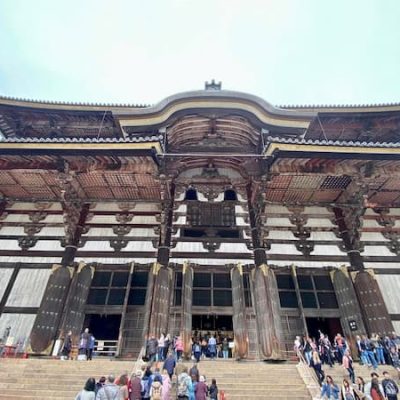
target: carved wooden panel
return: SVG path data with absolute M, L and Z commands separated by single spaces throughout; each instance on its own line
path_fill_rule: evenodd
M 32 351 L 36 353 L 50 352 L 52 343 L 56 335 L 59 321 L 62 312 L 66 294 L 68 290 L 71 278 L 71 273 L 70 269 L 66 267 L 56 266 L 50 277 L 31 333 L 30 339 Z
M 374 276 L 372 271 L 364 271 L 366 270 L 354 273 L 354 284 L 359 300 L 362 311 L 364 316 L 364 320 L 369 334 L 376 333 L 380 335 L 386 335 L 391 333 L 394 329 L 378 284 Z
M 332 280 L 336 295 L 337 301 L 339 306 L 343 331 L 352 348 L 353 355 L 357 355 L 355 340 L 355 336 L 365 334 L 366 332 L 361 310 L 353 284 L 346 269 L 342 270 L 336 270 L 331 273 Z
M 193 268 L 187 265 L 183 269 L 182 296 L 182 311 L 181 332 L 181 336 L 183 341 L 184 347 L 184 353 L 185 357 L 190 357 L 191 351 L 191 345 L 192 323 L 192 303 L 193 281 Z
M 260 357 L 264 359 L 278 359 L 282 358 L 281 349 L 281 344 L 282 332 L 280 316 L 280 309 L 277 300 L 279 297 L 277 292 L 274 274 L 267 266 L 263 265 L 254 269 L 252 276 L 253 280 L 254 304 L 259 337 L 260 353 Z
M 232 288 L 233 312 L 233 325 L 235 341 L 235 353 L 238 358 L 247 358 L 249 347 L 249 341 L 246 318 L 246 311 L 244 297 L 243 278 L 241 268 L 240 266 L 232 268 L 231 272 Z

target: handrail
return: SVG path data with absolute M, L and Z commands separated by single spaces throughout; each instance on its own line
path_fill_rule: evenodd
M 95 346 L 93 352 L 98 356 L 108 356 L 115 357 L 117 352 L 118 341 L 116 340 L 104 340 L 98 339 L 100 340 L 95 340 Z
M 301 351 L 297 350 L 297 357 L 299 358 L 299 362 L 297 365 L 298 369 L 302 371 L 301 375 L 303 375 L 302 377 L 310 393 L 312 394 L 313 398 L 318 396 L 320 393 L 320 384 L 316 374 L 314 370 L 310 368 L 305 359 Z M 308 378 L 311 382 L 307 382 L 304 378 Z
M 138 357 L 135 362 L 133 368 L 132 372 L 131 373 L 131 377 L 132 375 L 132 374 L 136 373 L 137 370 L 140 369 L 141 366 L 143 362 L 143 358 L 145 355 L 145 347 L 143 346 L 140 351 Z

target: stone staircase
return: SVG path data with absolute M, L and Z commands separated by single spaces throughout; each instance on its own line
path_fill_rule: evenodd
M 0 399 L 40 399 L 69 400 L 74 399 L 76 395 L 82 388 L 87 378 L 92 376 L 98 379 L 102 375 L 106 376 L 112 372 L 116 377 L 125 372 L 130 372 L 134 366 L 133 361 L 114 361 L 97 359 L 92 361 L 66 361 L 43 359 L 0 359 Z M 209 384 L 212 378 L 216 378 L 219 389 L 225 392 L 227 400 L 256 399 L 303 400 L 312 398 L 309 393 L 294 364 L 274 364 L 259 362 L 237 362 L 229 360 L 219 360 L 215 361 L 202 361 L 199 365 L 200 373 L 206 377 Z M 192 364 L 187 364 L 189 368 Z

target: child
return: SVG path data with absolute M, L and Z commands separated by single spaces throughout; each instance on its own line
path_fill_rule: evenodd
M 216 382 L 216 378 L 215 380 L 213 377 L 212 382 L 209 388 L 209 396 L 210 400 L 217 400 L 218 398 L 218 388 Z

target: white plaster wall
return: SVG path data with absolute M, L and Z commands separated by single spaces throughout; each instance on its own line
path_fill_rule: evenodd
M 49 257 L 27 256 L 0 256 L 0 262 L 16 262 L 37 263 L 53 263 L 57 264 L 61 262 L 61 257 Z
M 400 208 L 390 208 L 389 213 L 391 215 L 400 215 Z
M 314 251 L 310 254 L 315 255 L 333 255 L 331 256 L 337 255 L 342 256 L 346 254 L 346 252 L 341 251 L 339 247 L 334 245 L 314 245 Z
M 326 227 L 331 228 L 329 227 L 334 227 L 334 224 L 327 218 L 309 218 L 306 225 L 308 227 L 318 227 L 318 228 L 322 227 Z
M 187 218 L 185 217 L 187 216 L 179 216 L 174 224 L 179 225 L 186 225 Z
M 274 243 L 272 244 L 271 245 L 271 249 L 266 252 L 269 254 L 286 254 L 290 255 L 290 254 L 294 255 L 303 254 L 297 250 L 295 246 L 296 245 L 288 244 L 278 244 Z
M 366 228 L 370 228 L 370 227 L 374 228 L 378 228 L 381 226 L 376 222 L 378 221 L 374 220 L 364 219 L 363 222 L 363 227 Z
M 37 211 L 39 210 L 35 208 L 35 204 L 34 203 L 24 202 L 15 202 L 11 207 L 7 207 L 8 209 L 17 210 L 28 210 Z M 62 209 L 60 203 L 56 202 L 54 202 L 50 207 L 45 210 L 47 210 L 58 211 Z
M 140 242 L 130 241 L 127 246 L 121 250 L 122 252 L 133 251 L 155 251 L 152 241 L 145 241 L 147 242 L 141 241 Z
M 6 289 L 7 284 L 8 284 L 13 271 L 13 269 L 11 268 L 4 268 L 0 269 L 0 302 L 2 298 Z M 0 338 L 1 336 L 1 331 L 0 333 Z
M 277 231 L 271 230 L 268 235 L 268 239 L 285 240 L 296 240 L 296 237 L 294 236 L 292 231 L 286 230 L 281 230 Z
M 43 236 L 55 236 L 64 237 L 65 235 L 65 229 L 62 227 L 44 227 L 42 229 L 38 235 Z
M 220 266 L 221 270 L 226 267 L 226 271 L 229 271 L 228 266 L 227 268 L 225 264 L 235 264 L 239 263 L 244 264 L 253 264 L 253 261 L 249 259 L 243 259 L 239 258 L 231 259 L 212 259 L 204 258 L 206 259 L 198 258 L 191 258 L 188 260 L 192 263 L 202 265 L 207 265 Z M 184 261 L 188 261 L 187 258 L 182 258 L 172 257 L 170 260 L 171 263 L 183 263 Z
M 361 235 L 361 241 L 378 241 L 385 242 L 390 241 L 384 237 L 380 232 L 362 232 Z
M 286 207 L 277 205 L 267 205 L 266 210 L 267 214 L 290 214 L 289 210 Z
M 10 336 L 14 338 L 14 344 L 20 343 L 23 344 L 23 343 L 27 344 L 36 316 L 35 314 L 13 314 L 3 313 L 0 317 L 0 336 L 2 337 L 6 328 L 9 326 L 11 327 Z
M 334 267 L 338 268 L 342 266 L 351 266 L 347 263 L 340 262 L 320 261 L 301 261 L 279 260 L 275 260 L 271 256 L 268 263 L 270 265 L 283 266 L 281 267 L 289 266 L 293 264 L 299 267 L 306 268 L 315 268 L 330 267 Z
M 176 246 L 172 249 L 172 252 L 201 252 L 208 253 L 208 250 L 206 250 L 201 242 L 178 242 Z
M 310 240 L 318 241 L 320 240 L 339 241 L 340 241 L 333 232 L 327 231 L 311 231 Z
M 399 264 L 398 263 L 394 263 L 388 262 L 387 263 L 383 262 L 372 262 L 374 263 L 368 262 L 364 262 L 365 269 L 366 268 L 378 269 L 381 268 L 399 268 Z
M 82 250 L 89 251 L 114 251 L 114 249 L 110 247 L 110 245 L 109 241 L 89 241 L 85 243 L 85 244 L 82 248 Z
M 281 227 L 287 226 L 291 227 L 294 225 L 290 222 L 289 218 L 283 218 L 269 217 L 268 216 L 266 225 L 269 226 L 283 226 Z
M 102 211 L 119 213 L 123 211 L 120 208 L 117 203 L 113 202 L 104 202 L 102 203 L 97 203 L 95 207 L 90 210 L 95 211 Z M 152 203 L 148 202 L 150 203 L 136 203 L 135 207 L 131 210 L 131 212 L 140 211 L 157 211 L 159 210 L 159 206 L 157 202 Z
M 18 245 L 18 241 L 16 240 L 0 240 L 0 248 L 3 250 L 19 250 L 20 252 L 21 248 Z
M 220 248 L 215 251 L 215 253 L 222 253 L 220 252 L 229 253 L 253 253 L 247 247 L 244 243 L 226 243 L 226 242 L 221 244 Z
M 95 223 L 104 224 L 112 224 L 114 225 L 119 223 L 116 219 L 115 215 L 95 215 L 90 222 L 92 224 L 97 224 Z M 132 219 L 131 224 L 157 224 L 157 222 L 155 216 L 146 216 L 134 215 Z
M 18 274 L 6 304 L 6 306 L 12 307 L 39 307 L 52 269 L 21 269 Z
M 243 217 L 236 217 L 236 225 L 239 226 L 247 226 L 249 225 L 248 221 L 247 223 Z
M 364 250 L 362 253 L 363 256 L 384 256 L 382 257 L 389 256 L 394 256 L 395 254 L 391 252 L 390 251 L 386 246 L 366 246 L 365 245 Z
M 377 281 L 380 288 L 386 305 L 388 310 L 389 314 L 400 314 L 400 275 L 375 275 Z
M 2 226 L 4 227 L 0 227 L 0 234 L 3 235 L 25 235 L 24 228 L 21 226 Z
M 187 211 L 187 205 L 185 204 L 180 204 L 176 211 L 174 212 L 186 213 Z
M 64 251 L 64 249 L 61 245 L 61 244 L 59 240 L 39 240 L 34 247 L 31 248 L 31 250 L 36 251 Z
M 324 207 L 305 207 L 304 210 L 304 214 L 332 214 Z

